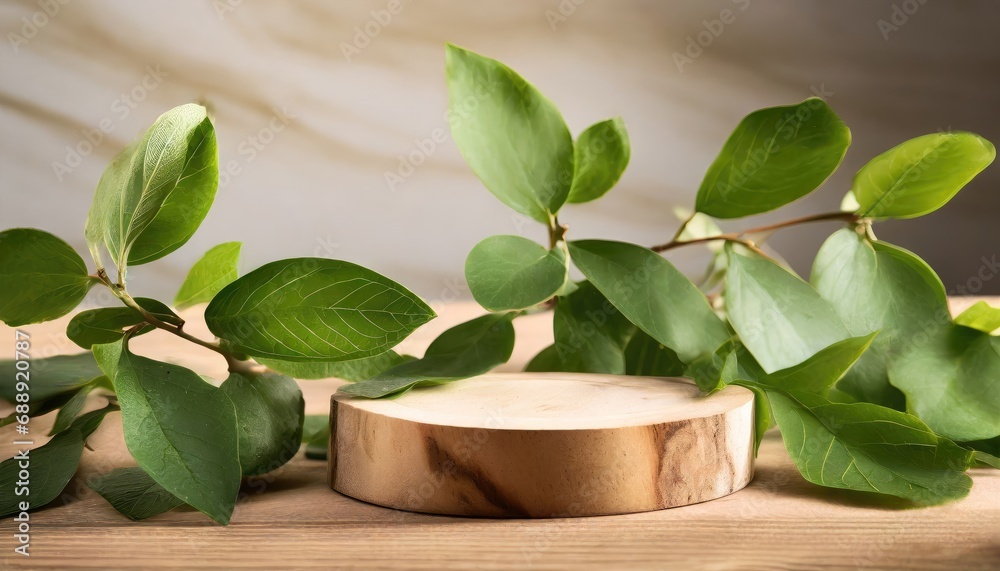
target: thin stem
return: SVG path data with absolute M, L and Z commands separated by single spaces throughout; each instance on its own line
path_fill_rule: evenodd
M 549 249 L 555 248 L 559 241 L 563 240 L 568 229 L 568 227 L 559 223 L 558 216 L 550 216 L 549 231 Z
M 758 247 L 751 241 L 744 239 L 745 235 L 768 232 L 801 224 L 821 221 L 840 220 L 851 222 L 856 222 L 861 219 L 857 214 L 848 212 L 834 212 L 797 218 L 777 223 L 749 229 L 739 232 L 722 234 L 714 236 L 678 241 L 676 236 L 671 242 L 651 247 L 654 252 L 661 252 L 687 245 L 722 240 L 740 243 L 756 251 L 760 251 Z
M 693 219 L 698 212 L 692 211 L 690 215 L 685 218 L 673 236 L 670 242 L 676 242 L 684 232 L 687 226 Z
M 193 336 L 184 331 L 181 326 L 168 323 L 158 318 L 139 305 L 121 285 L 112 283 L 103 269 L 98 271 L 98 278 L 127 306 L 139 312 L 147 323 L 136 326 L 140 328 L 148 324 L 177 336 L 188 341 L 218 353 L 226 359 L 230 371 L 243 370 L 244 367 L 240 360 L 224 349 L 217 343 L 208 342 Z

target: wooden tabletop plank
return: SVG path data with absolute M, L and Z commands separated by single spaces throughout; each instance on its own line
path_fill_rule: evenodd
M 138 523 L 128 521 L 80 482 L 88 475 L 131 463 L 122 441 L 118 415 L 111 415 L 90 441 L 93 451 L 86 451 L 81 472 L 67 489 L 64 502 L 31 514 L 31 558 L 13 554 L 15 521 L 0 520 L 0 562 L 4 569 L 213 569 L 239 567 L 254 569 L 392 568 L 397 569 L 606 569 L 610 568 L 687 569 L 993 569 L 1000 568 L 1000 470 L 971 470 L 975 484 L 968 499 L 936 508 L 904 509 L 892 501 L 873 502 L 871 496 L 817 487 L 804 481 L 793 466 L 776 432 L 769 433 L 762 445 L 754 480 L 746 489 L 714 501 L 673 509 L 620 516 L 546 520 L 494 520 L 424 515 L 386 509 L 347 498 L 327 487 L 325 463 L 298 457 L 278 472 L 247 480 L 230 527 L 217 526 L 201 514 L 185 507 Z M 205 374 L 222 375 L 226 366 L 216 356 L 158 332 L 136 340 L 137 352 L 190 365 Z M 552 338 L 546 315 L 520 320 L 517 354 L 506 369 L 514 371 Z M 418 352 L 443 328 L 476 314 L 476 307 L 460 304 L 442 309 L 442 318 L 407 342 L 404 350 Z M 50 351 L 73 352 L 62 334 L 66 319 L 30 328 L 36 358 Z M 325 413 L 337 381 L 304 381 L 308 413 Z M 11 329 L 0 327 L 0 357 L 8 358 L 14 349 Z M 0 453 L 7 458 L 12 452 L 10 426 L 0 431 Z M 52 421 L 51 416 L 31 420 L 36 435 Z

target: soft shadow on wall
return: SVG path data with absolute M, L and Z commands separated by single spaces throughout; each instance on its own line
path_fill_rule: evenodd
M 507 233 L 544 240 L 543 230 L 517 219 L 482 187 L 462 161 L 447 130 L 443 43 L 449 40 L 509 63 L 559 104 L 575 134 L 599 119 L 622 115 L 633 139 L 632 163 L 621 182 L 600 204 L 568 207 L 564 215 L 575 237 L 598 236 L 649 244 L 665 241 L 676 227 L 671 207 L 691 204 L 703 174 L 739 118 L 756 108 L 793 102 L 821 93 L 853 129 L 854 143 L 839 173 L 811 197 L 747 225 L 836 209 L 853 173 L 873 156 L 910 137 L 946 129 L 971 130 L 1000 143 L 1000 76 L 1000 45 L 993 39 L 1000 6 L 989 1 L 948 3 L 933 0 L 820 2 L 551 0 L 535 3 L 471 3 L 446 0 L 270 3 L 245 0 L 190 0 L 167 2 L 24 0 L 0 5 L 6 43 L 0 49 L 0 227 L 37 226 L 60 234 L 85 253 L 81 228 L 94 188 L 107 160 L 162 112 L 185 101 L 204 100 L 214 108 L 224 172 L 216 206 L 195 238 L 171 257 L 135 271 L 131 281 L 149 295 L 170 296 L 192 262 L 215 243 L 237 239 L 247 243 L 248 267 L 279 258 L 307 255 L 356 260 L 393 277 L 434 301 L 468 296 L 462 273 L 466 253 L 484 236 Z M 922 219 L 880 224 L 878 236 L 917 252 L 934 266 L 953 293 L 1000 293 L 997 211 L 1000 167 L 990 167 L 943 210 Z M 813 225 L 776 234 L 771 243 L 803 274 L 831 226 Z M 685 272 L 700 272 L 705 257 L 694 248 L 670 256 Z

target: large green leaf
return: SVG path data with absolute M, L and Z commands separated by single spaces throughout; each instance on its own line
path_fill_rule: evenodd
M 852 188 L 854 194 L 860 205 L 859 213 L 864 216 L 878 218 L 912 218 L 930 213 L 947 203 L 955 194 L 993 161 L 996 153 L 993 144 L 977 135 L 965 132 L 943 132 L 926 135 L 909 140 L 875 157 L 856 174 Z
M 581 203 L 591 201 L 601 197 L 616 184 L 627 166 L 630 158 L 630 142 L 622 119 L 614 118 L 597 123 L 587 128 L 577 139 L 575 146 L 575 172 L 570 192 L 567 201 L 571 203 Z
M 225 287 L 211 302 L 205 312 L 206 323 L 215 335 L 230 342 L 235 348 L 252 356 L 291 361 L 331 361 L 359 359 L 383 353 L 401 341 L 415 329 L 436 315 L 421 299 L 399 284 L 370 270 L 351 263 L 323 258 L 298 258 L 269 263 L 251 272 Z
M 369 379 L 386 370 L 400 364 L 415 359 L 410 356 L 402 356 L 391 350 L 384 353 L 370 357 L 348 361 L 326 362 L 313 361 L 307 362 L 297 362 L 258 358 L 257 361 L 273 370 L 297 379 L 309 380 L 335 378 L 355 382 Z
M 626 373 L 625 348 L 636 329 L 631 322 L 589 282 L 580 282 L 576 291 L 558 300 L 553 319 L 554 344 L 562 371 L 567 372 L 614 374 L 622 375 Z
M 378 398 L 386 396 L 398 396 L 417 386 L 441 384 L 486 373 L 509 359 L 513 350 L 515 335 L 512 323 L 515 313 L 493 313 L 482 316 L 448 329 L 433 341 L 421 359 L 404 363 L 386 371 L 371 379 L 340 387 L 339 392 L 366 398 Z
M 772 261 L 755 255 L 743 255 L 729 247 L 728 276 L 724 294 L 727 315 L 742 342 L 766 372 L 773 372 L 803 362 L 823 348 L 851 336 L 829 302 L 825 300 L 807 283 L 794 274 Z
M 218 185 L 218 154 L 214 129 L 204 107 L 193 103 L 174 108 L 160 116 L 140 140 L 127 148 L 112 161 L 99 182 L 87 221 L 86 236 L 92 252 L 100 264 L 100 244 L 105 246 L 120 270 L 128 264 L 137 265 L 158 259 L 177 249 L 190 239 L 210 209 Z
M 937 433 L 959 441 L 982 440 L 1000 436 L 1000 338 L 969 328 L 951 325 L 939 328 L 918 338 L 909 338 L 898 356 L 889 363 L 889 380 L 906 395 L 907 410 L 917 415 Z
M 559 247 L 547 250 L 532 240 L 517 236 L 502 235 L 489 237 L 479 243 L 470 251 L 465 264 L 466 279 L 474 299 L 486 309 L 492 311 L 502 311 L 524 309 L 545 301 L 558 292 L 567 279 L 568 267 L 564 251 Z
M 819 293 L 830 302 L 852 336 L 858 336 L 880 331 L 871 347 L 838 384 L 838 388 L 860 400 L 902 410 L 905 406 L 903 395 L 890 384 L 887 371 L 888 363 L 910 344 L 914 335 L 924 335 L 948 324 L 950 320 L 944 286 L 930 267 L 913 253 L 883 242 L 870 242 L 851 229 L 843 229 L 833 234 L 820 249 L 813 266 L 811 280 Z
M 66 242 L 51 234 L 40 230 L 25 228 L 16 228 L 0 232 L 0 320 L 12 327 L 55 319 L 73 310 L 84 298 L 92 285 L 96 283 L 95 279 L 88 276 L 86 265 L 82 259 Z
M 83 437 L 78 430 L 68 430 L 54 437 L 46 444 L 31 450 L 24 459 L 17 455 L 0 463 L 0 489 L 5 490 L 0 496 L 0 518 L 22 511 L 28 511 L 40 508 L 56 499 L 63 490 L 76 471 L 83 451 Z M 21 465 L 27 460 L 31 478 L 20 478 L 19 473 L 26 467 Z M 22 510 L 21 503 L 26 503 L 27 510 Z
M 544 348 L 531 359 L 525 367 L 525 372 L 562 372 L 563 368 L 556 345 L 552 344 Z
M 770 404 L 781 430 L 785 446 L 802 475 L 809 481 L 823 486 L 884 494 L 907 499 L 922 505 L 938 504 L 962 498 L 968 494 L 973 481 L 964 473 L 973 453 L 935 434 L 915 416 L 869 403 L 835 404 L 820 396 L 807 393 L 768 389 Z
M 238 264 L 242 243 L 238 242 L 227 242 L 216 246 L 207 251 L 194 265 L 189 272 L 175 299 L 175 305 L 180 309 L 201 303 L 207 303 L 227 285 L 236 280 L 238 276 Z
M 66 332 L 69 339 L 84 349 L 89 349 L 96 344 L 113 343 L 122 337 L 125 330 L 145 321 L 144 316 L 137 310 L 130 307 L 122 306 L 111 308 L 100 308 L 81 312 L 74 316 L 67 326 Z M 163 321 L 177 325 L 181 323 L 180 318 L 165 304 L 150 298 L 134 298 L 137 304 L 155 317 Z M 139 335 L 151 331 L 151 327 L 135 333 Z
M 112 505 L 116 510 L 134 521 L 139 521 L 171 510 L 185 503 L 162 487 L 139 467 L 116 468 L 108 473 L 95 477 L 86 484 Z
M 953 320 L 956 324 L 975 329 L 983 332 L 990 333 L 996 332 L 1000 327 L 1000 308 L 991 307 L 986 301 L 979 301 L 964 311 Z
M 574 147 L 572 138 L 556 106 L 510 68 L 497 61 L 449 44 L 446 55 L 447 81 L 450 99 L 449 120 L 452 133 L 460 152 L 475 174 L 494 195 L 513 209 L 547 225 L 569 196 L 574 172 Z
M 569 242 L 570 258 L 596 288 L 630 321 L 662 344 L 676 352 L 682 361 L 689 363 L 700 356 L 712 353 L 730 337 L 724 324 L 713 311 L 704 295 L 673 265 L 649 249 L 628 243 L 594 240 Z
M 25 371 L 20 374 L 15 361 L 11 360 L 0 361 L 0 374 L 5 381 L 0 383 L 0 399 L 13 403 L 17 390 L 15 380 L 28 380 L 32 402 L 40 402 L 65 393 L 72 393 L 103 373 L 91 353 L 87 352 L 73 355 L 60 355 L 48 358 L 32 359 L 25 379 Z
M 243 476 L 253 476 L 273 471 L 288 462 L 297 452 L 301 442 L 304 411 L 304 399 L 301 391 L 293 379 L 283 375 L 267 373 L 253 375 L 232 373 L 219 388 L 232 402 L 235 409 L 239 432 L 239 458 Z
M 119 343 L 95 346 L 95 351 L 101 351 L 98 361 L 104 363 L 118 356 L 116 366 L 107 372 L 112 379 L 120 402 L 125 440 L 128 449 L 139 465 L 155 481 L 166 490 L 219 523 L 227 524 L 235 506 L 241 477 L 238 447 L 237 419 L 233 404 L 224 392 L 201 379 L 197 374 L 183 367 L 155 361 L 129 353 L 127 345 Z
M 718 156 L 709 168 L 697 195 L 696 210 L 718 218 L 736 218 L 769 211 L 789 203 L 810 193 L 822 184 L 839 166 L 851 141 L 850 130 L 822 99 L 810 98 L 796 105 L 767 108 L 756 111 L 744 118 L 726 142 Z

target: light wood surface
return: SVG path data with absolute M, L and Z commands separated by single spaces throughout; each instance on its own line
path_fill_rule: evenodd
M 675 507 L 716 499 L 742 489 L 753 476 L 753 393 L 734 385 L 706 398 L 691 381 L 662 378 L 543 373 L 500 373 L 464 380 L 434 390 L 412 391 L 395 400 L 366 400 L 339 394 L 332 397 L 330 456 L 330 487 L 351 497 L 388 507 L 428 513 L 490 517 L 549 518 L 623 514 Z
M 13 555 L 14 521 L 0 519 L 0 569 L 227 569 L 239 566 L 259 570 L 352 568 L 367 569 L 706 569 L 946 569 L 995 570 L 1000 562 L 1000 470 L 972 469 L 974 486 L 968 499 L 940 507 L 916 510 L 806 483 L 796 471 L 775 432 L 766 435 L 757 460 L 754 479 L 745 489 L 714 501 L 672 509 L 626 515 L 546 520 L 483 519 L 428 515 L 388 509 L 351 499 L 329 489 L 326 463 L 297 458 L 274 474 L 254 478 L 246 484 L 230 526 L 222 528 L 191 509 L 179 509 L 140 523 L 129 522 L 76 479 L 54 506 L 31 514 L 31 558 Z M 226 366 L 211 354 L 155 332 L 135 340 L 135 350 L 188 364 L 206 374 L 221 375 Z M 85 451 L 81 476 L 128 464 L 117 415 L 112 415 L 88 442 L 94 451 Z M 551 342 L 551 329 L 544 314 L 517 320 L 519 339 L 514 361 L 505 369 L 514 371 L 539 348 Z M 62 335 L 67 319 L 31 328 L 34 357 L 75 350 Z M 446 326 L 477 314 L 473 306 L 462 304 L 443 307 L 441 317 L 408 341 L 404 350 L 416 352 Z M 337 383 L 333 381 L 302 382 L 309 414 L 325 413 Z M 0 430 L 0 454 L 12 455 L 10 427 Z M 34 434 L 43 434 L 51 417 L 32 420 Z M 0 344 L 0 358 L 12 356 L 13 341 Z M 0 339 L 14 339 L 10 329 L 0 326 Z M 956 300 L 958 310 L 974 300 Z M 200 331 L 195 318 L 190 331 Z

